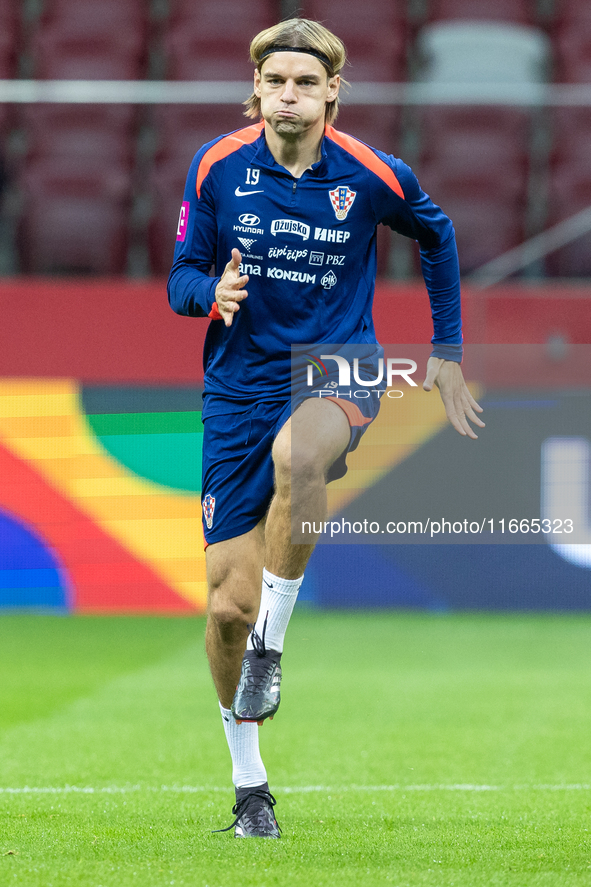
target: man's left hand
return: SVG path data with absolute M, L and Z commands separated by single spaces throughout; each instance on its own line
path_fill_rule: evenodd
M 475 414 L 483 412 L 482 408 L 471 395 L 465 382 L 460 364 L 456 362 L 430 356 L 427 366 L 427 372 L 423 387 L 424 391 L 431 391 L 434 385 L 438 386 L 446 412 L 447 417 L 451 424 L 461 435 L 477 440 L 478 436 L 469 424 L 468 419 L 474 424 L 481 428 L 485 427 L 485 423 Z

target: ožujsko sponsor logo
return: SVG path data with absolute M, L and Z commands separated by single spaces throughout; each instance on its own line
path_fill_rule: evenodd
M 269 258 L 278 258 L 283 257 L 290 261 L 297 261 L 301 258 L 305 258 L 308 254 L 308 250 L 296 250 L 285 247 L 271 247 L 268 252 Z
M 288 280 L 301 283 L 306 283 L 315 284 L 316 280 L 316 275 L 292 270 L 273 267 L 267 269 L 267 278 Z
M 302 237 L 304 240 L 308 240 L 310 235 L 310 226 L 304 223 L 291 219 L 274 219 L 271 224 L 271 234 L 275 237 L 277 233 L 288 234 L 295 234 Z

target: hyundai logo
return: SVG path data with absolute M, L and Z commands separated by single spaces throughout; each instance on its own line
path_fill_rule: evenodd
M 239 219 L 240 223 L 246 226 L 252 227 L 257 226 L 260 222 L 260 218 L 254 214 L 246 213 L 240 216 Z

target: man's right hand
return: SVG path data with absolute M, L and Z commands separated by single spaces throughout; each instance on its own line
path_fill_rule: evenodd
M 248 294 L 243 288 L 249 280 L 248 274 L 240 276 L 239 269 L 242 257 L 239 249 L 233 248 L 232 257 L 226 266 L 215 291 L 215 297 L 219 312 L 226 326 L 231 327 L 234 314 L 240 309 L 239 302 L 246 298 Z

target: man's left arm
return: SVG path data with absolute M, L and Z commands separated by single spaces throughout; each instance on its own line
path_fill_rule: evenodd
M 461 308 L 459 267 L 454 228 L 450 220 L 420 187 L 416 178 L 408 166 L 401 161 L 388 157 L 404 195 L 404 199 L 395 194 L 389 197 L 388 208 L 380 220 L 402 234 L 418 241 L 420 249 L 421 267 L 430 300 L 433 323 L 432 351 L 423 388 L 429 392 L 435 384 L 439 389 L 449 421 L 458 432 L 473 439 L 478 438 L 467 420 L 482 428 L 484 424 L 476 414 L 482 410 L 470 393 L 465 383 L 460 365 L 463 353 L 462 342 Z

